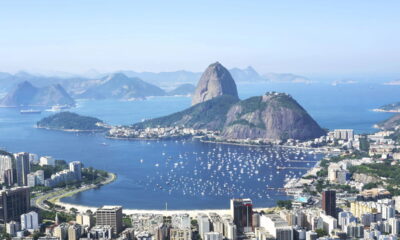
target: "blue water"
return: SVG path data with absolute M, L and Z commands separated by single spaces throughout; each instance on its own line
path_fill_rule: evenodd
M 107 204 L 120 204 L 127 208 L 152 209 L 163 209 L 167 201 L 169 209 L 227 208 L 231 197 L 251 197 L 257 206 L 272 206 L 277 199 L 287 198 L 279 192 L 265 187 L 281 187 L 286 176 L 301 175 L 306 170 L 282 170 L 278 173 L 275 166 L 307 166 L 306 163 L 296 163 L 286 161 L 296 157 L 316 161 L 323 156 L 303 153 L 299 154 L 285 150 L 267 148 L 263 149 L 224 145 L 206 144 L 195 141 L 178 142 L 172 141 L 129 141 L 105 139 L 101 134 L 71 133 L 37 129 L 33 127 L 36 121 L 51 113 L 44 112 L 40 115 L 21 115 L 17 109 L 0 109 L 0 146 L 12 152 L 25 151 L 36 153 L 40 155 L 49 155 L 69 161 L 81 160 L 85 165 L 107 170 L 116 173 L 118 177 L 117 181 L 109 185 L 82 193 L 64 200 L 67 202 L 95 206 Z M 399 87 L 374 84 L 360 84 L 332 86 L 325 84 L 251 84 L 238 86 L 241 98 L 262 94 L 267 91 L 282 91 L 290 93 L 317 121 L 324 128 L 354 128 L 358 133 L 375 131 L 372 125 L 391 116 L 387 113 L 377 113 L 369 110 L 381 105 L 399 101 Z M 128 102 L 107 100 L 99 101 L 79 101 L 78 106 L 74 111 L 83 114 L 97 117 L 111 124 L 129 124 L 148 118 L 161 116 L 190 107 L 190 99 L 185 97 L 159 97 L 141 101 Z

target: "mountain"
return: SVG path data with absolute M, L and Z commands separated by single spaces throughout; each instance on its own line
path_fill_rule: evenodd
M 209 66 L 203 74 L 199 82 L 192 100 L 193 105 L 188 109 L 163 117 L 147 120 L 143 122 L 132 125 L 133 128 L 160 127 L 165 127 L 182 126 L 197 129 L 204 129 L 221 131 L 221 136 L 227 139 L 255 139 L 259 138 L 271 140 L 284 140 L 288 139 L 307 140 L 316 138 L 325 134 L 325 132 L 305 110 L 290 96 L 284 93 L 271 92 L 261 96 L 253 97 L 240 101 L 238 96 L 235 82 L 230 74 L 221 64 L 217 62 Z
M 397 103 L 388 104 L 378 107 L 380 108 L 374 109 L 374 111 L 385 112 L 400 112 L 400 102 L 395 102 Z
M 25 81 L 20 83 L 0 101 L 0 106 L 7 107 L 33 106 L 46 106 L 61 105 L 74 106 L 75 102 L 64 89 L 61 85 L 57 84 L 41 88 L 34 87 L 29 81 Z
M 236 85 L 234 80 L 228 70 L 218 62 L 212 64 L 205 70 L 200 79 L 197 86 L 192 99 L 192 106 L 199 103 L 204 102 L 213 98 L 224 95 L 229 95 L 234 97 L 238 99 L 238 94 Z
M 232 105 L 239 101 L 237 98 L 229 95 L 223 95 L 201 103 L 195 105 L 183 111 L 179 112 L 163 117 L 147 120 L 143 122 L 139 123 L 133 125 L 133 128 L 137 128 L 156 127 L 161 126 L 165 127 L 172 126 L 183 126 L 198 129 L 221 130 L 225 122 L 227 112 Z
M 160 88 L 154 85 L 148 83 L 138 78 L 128 78 L 125 74 L 121 73 L 114 73 L 102 79 L 101 83 L 90 88 L 77 97 L 83 98 L 96 99 L 105 99 L 109 98 L 116 99 L 126 99 L 124 100 L 139 98 L 143 98 L 149 96 L 162 96 L 166 93 Z
M 56 130 L 73 131 L 96 131 L 105 130 L 104 123 L 99 119 L 92 117 L 82 116 L 75 113 L 69 112 L 61 112 L 44 118 L 37 123 L 37 128 L 43 128 Z
M 164 88 L 165 89 L 171 89 L 171 86 L 175 87 L 181 84 L 189 83 L 193 84 L 197 83 L 202 73 L 197 72 L 193 72 L 182 70 L 178 70 L 180 71 L 164 72 L 155 73 L 153 72 L 146 72 L 124 71 L 119 71 L 129 77 L 136 77 L 142 79 L 147 82 L 151 83 Z
M 255 82 L 266 81 L 266 79 L 260 75 L 255 71 L 253 67 L 249 66 L 248 67 L 244 69 L 234 68 L 230 69 L 229 71 L 236 82 Z
M 194 92 L 196 88 L 193 84 L 182 84 L 180 85 L 174 89 L 168 92 L 168 95 L 172 96 L 181 95 L 192 95 Z
M 397 115 L 394 115 L 390 118 L 386 120 L 375 125 L 375 127 L 379 128 L 383 130 L 399 130 L 400 128 L 400 114 L 395 114 Z
M 254 139 L 259 138 L 277 140 L 293 139 L 304 140 L 313 139 L 321 136 L 326 133 L 297 102 L 287 94 L 271 92 L 263 96 L 252 97 L 239 102 L 231 107 L 227 114 L 226 121 L 221 135 L 226 138 L 231 139 Z
M 313 81 L 308 79 L 308 78 L 302 76 L 289 73 L 268 73 L 263 75 L 263 77 L 268 81 L 278 82 L 285 83 L 304 83 L 308 84 L 313 83 Z

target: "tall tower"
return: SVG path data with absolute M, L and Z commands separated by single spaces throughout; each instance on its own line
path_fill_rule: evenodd
M 30 171 L 29 153 L 23 152 L 15 154 L 16 162 L 16 168 L 17 182 L 18 186 L 26 186 L 28 182 L 27 179 L 27 175 Z
M 322 208 L 325 212 L 325 214 L 337 218 L 336 209 L 336 192 L 333 190 L 327 190 L 322 193 Z

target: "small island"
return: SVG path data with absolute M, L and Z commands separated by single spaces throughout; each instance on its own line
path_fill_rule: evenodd
M 36 125 L 39 128 L 54 130 L 67 131 L 80 132 L 99 132 L 107 130 L 109 127 L 102 120 L 92 117 L 86 116 L 82 116 L 78 114 L 70 112 L 62 112 L 46 117 L 39 121 Z

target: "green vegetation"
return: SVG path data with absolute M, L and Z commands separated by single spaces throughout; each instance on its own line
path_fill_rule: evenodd
M 362 164 L 364 165 L 350 167 L 349 169 L 351 173 L 361 173 L 377 177 L 381 179 L 385 179 L 384 182 L 388 184 L 387 188 L 391 193 L 393 195 L 400 195 L 400 190 L 398 189 L 400 186 L 400 164 L 391 165 L 391 161 L 385 161 L 384 163 Z M 383 183 L 377 182 L 373 184 L 367 185 L 365 186 L 372 188 L 376 183 L 376 187 L 377 186 Z
M 376 188 L 383 183 L 381 182 L 374 182 L 372 183 L 368 183 L 363 186 L 363 190 L 366 190 Z
M 2 231 L 0 233 L 0 239 L 6 240 L 10 240 L 12 239 L 11 235 L 6 232 L 6 228 L 4 227 Z
M 212 130 L 221 130 L 225 122 L 227 113 L 231 106 L 238 101 L 235 97 L 225 95 L 210 100 L 202 103 L 197 104 L 183 111 L 179 112 L 163 117 L 152 119 L 139 123 L 134 124 L 132 127 L 136 128 L 141 129 L 148 127 L 159 127 L 157 126 L 165 127 L 183 125 L 186 127 L 201 128 L 206 128 Z
M 277 202 L 277 206 L 281 208 L 284 208 L 289 210 L 292 209 L 292 200 L 278 200 Z
M 359 141 L 360 141 L 360 150 L 363 151 L 368 152 L 369 150 L 370 145 L 367 137 L 366 136 L 362 136 L 364 137 L 361 137 Z
M 123 225 L 127 228 L 131 228 L 132 226 L 132 221 L 130 217 L 126 215 L 124 215 L 122 221 L 123 219 Z
M 315 232 L 317 233 L 318 237 L 321 237 L 329 235 L 328 234 L 325 230 L 321 229 L 316 229 Z
M 50 221 L 54 221 L 56 216 L 57 211 L 52 211 L 40 210 L 40 214 L 41 218 L 45 221 L 45 220 Z M 76 216 L 73 214 L 71 214 L 63 212 L 58 212 L 58 218 L 60 221 L 61 222 L 67 222 L 75 220 Z
M 55 114 L 48 117 L 44 118 L 38 122 L 37 121 L 37 126 L 43 128 L 53 129 L 60 130 L 70 130 L 91 131 L 96 131 L 105 130 L 104 126 L 98 126 L 97 123 L 103 123 L 102 121 L 94 117 L 82 116 L 75 113 L 69 112 L 61 112 L 56 114 Z
M 55 164 L 54 166 L 48 165 L 41 166 L 37 164 L 32 164 L 31 167 L 31 171 L 34 172 L 39 170 L 43 170 L 45 179 L 50 178 L 51 176 L 51 175 L 63 170 L 68 169 L 68 165 L 66 161 L 62 160 L 55 160 Z
M 98 184 L 106 180 L 109 176 L 108 172 L 101 170 L 95 169 L 91 167 L 87 168 L 84 168 L 82 171 L 82 183 L 87 184 Z
M 239 102 L 239 104 L 241 107 L 241 112 L 235 117 L 239 118 L 242 116 L 252 112 L 254 112 L 261 109 L 265 109 L 267 106 L 268 105 L 267 102 L 263 102 L 261 96 L 255 96 L 257 97 L 252 97 Z

